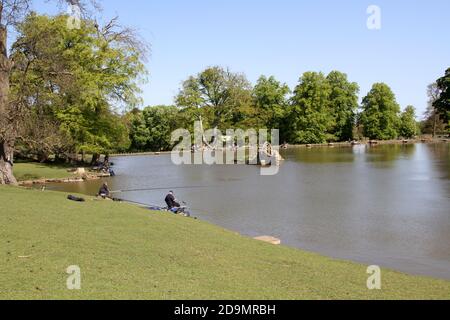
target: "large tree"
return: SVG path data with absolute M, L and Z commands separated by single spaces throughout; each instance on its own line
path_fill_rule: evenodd
M 448 127 L 450 127 L 450 67 L 446 71 L 444 76 L 437 81 L 437 86 L 440 91 L 440 95 L 438 99 L 434 102 L 434 106 Z
M 256 115 L 254 120 L 256 128 L 273 129 L 279 129 L 284 134 L 284 119 L 286 116 L 288 104 L 287 95 L 291 92 L 288 86 L 278 81 L 272 76 L 268 78 L 262 75 L 258 80 L 253 90 L 253 95 Z
M 427 109 L 425 113 L 425 120 L 421 123 L 421 127 L 422 133 L 428 134 L 432 134 L 433 137 L 436 137 L 437 134 L 445 131 L 445 124 L 441 118 L 440 111 L 436 109 L 435 104 L 438 100 L 440 96 L 441 92 L 436 82 L 434 82 L 427 87 L 428 103 Z
M 7 43 L 8 33 L 8 29 L 15 26 L 13 25 L 22 18 L 20 17 L 27 12 L 30 4 L 29 0 L 18 1 L 12 0 L 1 0 L 0 3 L 0 184 L 16 184 L 17 182 L 12 172 L 15 137 L 15 130 L 12 121 L 14 116 L 9 107 L 10 72 L 13 64 L 8 55 L 8 48 Z
M 383 83 L 375 83 L 368 95 L 363 99 L 362 108 L 362 112 L 360 116 L 360 122 L 364 129 L 364 135 L 371 139 L 386 140 L 398 138 L 399 134 L 400 120 L 399 116 L 400 112 L 400 107 L 396 101 L 395 95 L 389 86 Z
M 20 111 L 15 103 L 9 99 L 10 87 L 10 73 L 14 63 L 9 57 L 7 41 L 8 37 L 8 30 L 16 26 L 30 10 L 31 0 L 0 0 L 0 184 L 16 184 L 17 182 L 13 174 L 14 145 L 17 137 L 18 111 Z M 78 0 L 72 0 L 62 1 L 59 3 L 67 3 L 73 5 L 79 5 L 80 9 L 85 7 L 83 2 Z
M 329 98 L 331 111 L 335 120 L 335 124 L 330 133 L 335 136 L 337 141 L 347 141 L 353 139 L 354 128 L 356 123 L 356 116 L 358 109 L 358 99 L 359 87 L 357 83 L 348 81 L 347 74 L 337 71 L 333 71 L 326 77 L 331 87 L 331 92 Z
M 329 97 L 332 90 L 330 84 L 323 73 L 307 72 L 300 78 L 300 82 L 294 91 L 291 109 L 288 118 L 290 125 L 290 141 L 294 143 L 322 143 L 335 138 L 328 134 L 330 128 L 334 127 L 335 123 L 330 107 L 330 102 Z
M 106 27 L 101 28 L 91 20 L 82 20 L 78 29 L 67 29 L 67 16 L 48 17 L 31 14 L 18 26 L 19 36 L 13 46 L 11 55 L 17 63 L 13 71 L 11 81 L 11 95 L 31 113 L 35 113 L 53 120 L 59 127 L 59 134 L 68 138 L 68 142 L 72 143 L 72 153 L 97 153 L 122 150 L 128 148 L 128 133 L 115 110 L 121 105 L 133 106 L 140 100 L 135 96 L 139 91 L 136 81 L 145 70 L 141 61 L 142 51 L 137 41 L 133 41 L 133 35 L 124 31 L 117 27 L 116 20 L 112 20 Z
M 195 117 L 204 116 L 205 122 L 212 127 L 218 127 L 225 130 L 230 128 L 230 126 L 244 120 L 248 114 L 252 112 L 252 86 L 243 74 L 230 72 L 232 71 L 216 66 L 205 69 L 196 76 L 192 76 L 184 82 L 180 91 L 176 98 L 176 102 L 177 106 L 187 110 L 183 111 Z
M 67 152 L 95 153 L 126 149 L 129 145 L 127 129 L 117 111 L 123 106 L 132 106 L 139 101 L 136 97 L 138 90 L 136 81 L 144 71 L 141 59 L 146 49 L 131 30 L 118 25 L 116 17 L 103 26 L 86 17 L 75 23 L 70 16 L 65 15 L 52 18 L 47 16 L 39 16 L 34 13 L 27 14 L 27 6 L 19 12 L 26 16 L 14 21 L 14 26 L 18 32 L 17 41 L 13 44 L 10 58 L 5 51 L 3 58 L 14 62 L 7 72 L 2 75 L 2 101 L 0 111 L 2 122 L 0 137 L 0 183 L 16 184 L 12 171 L 14 149 L 19 141 L 20 147 L 41 155 L 44 161 L 48 153 Z M 81 10 L 87 9 L 86 3 L 75 1 L 66 1 Z M 38 130 L 30 130 L 34 125 Z M 14 7 L 16 14 L 18 9 Z
M 178 123 L 178 108 L 171 106 L 155 106 L 153 107 L 148 107 L 143 110 L 143 119 L 148 130 L 147 142 L 146 149 L 153 151 L 164 151 L 168 150 L 172 147 L 171 136 L 172 132 L 179 128 Z
M 138 109 L 139 108 L 135 108 L 123 116 L 127 124 L 129 129 L 129 135 L 131 143 L 130 149 L 133 151 L 146 151 L 148 147 L 148 144 L 150 136 L 150 130 L 147 126 L 143 114 L 142 110 Z
M 416 112 L 414 107 L 412 106 L 408 106 L 401 115 L 400 120 L 400 136 L 404 138 L 410 139 L 416 136 L 418 132 L 418 124 L 416 120 Z

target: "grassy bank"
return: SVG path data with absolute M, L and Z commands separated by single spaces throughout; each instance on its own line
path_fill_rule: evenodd
M 89 199 L 84 203 L 69 202 L 63 193 L 34 191 L 8 187 L 0 187 L 0 200 L 2 207 L 0 214 L 0 262 L 0 299 L 114 299 L 125 298 L 148 299 L 389 299 L 450 299 L 450 282 L 406 275 L 390 271 L 383 270 L 383 290 L 370 292 L 366 287 L 367 275 L 365 266 L 353 263 L 334 260 L 314 254 L 280 246 L 275 246 L 249 239 L 201 221 L 165 214 L 152 212 L 128 204 L 96 201 Z M 70 291 L 66 289 L 67 266 L 79 265 L 82 275 L 82 291 Z
M 35 180 L 44 179 L 61 179 L 70 178 L 74 175 L 70 173 L 68 171 L 69 168 L 67 166 L 59 165 L 53 165 L 36 163 L 28 162 L 16 163 L 13 168 L 15 177 L 19 181 Z

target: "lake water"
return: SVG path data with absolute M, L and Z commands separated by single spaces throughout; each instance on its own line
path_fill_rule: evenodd
M 283 244 L 323 254 L 332 257 L 382 266 L 409 273 L 450 279 L 450 148 L 448 144 L 419 144 L 413 145 L 358 146 L 345 148 L 290 149 L 282 152 L 286 159 L 277 176 L 261 176 L 259 167 L 239 165 L 217 166 L 174 166 L 169 155 L 113 158 L 116 178 L 107 179 L 112 190 L 126 190 L 162 188 L 158 190 L 128 192 L 116 195 L 123 199 L 155 205 L 163 205 L 166 192 L 173 188 L 178 199 L 187 201 L 196 217 L 249 236 L 271 235 L 282 239 Z M 51 189 L 90 194 L 94 194 L 99 190 L 100 180 L 78 184 L 52 185 Z

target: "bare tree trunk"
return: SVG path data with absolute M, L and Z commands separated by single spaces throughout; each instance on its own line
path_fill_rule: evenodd
M 1 143 L 0 141 L 0 184 L 9 184 L 16 185 L 17 181 L 14 176 L 12 171 L 13 167 L 12 163 L 13 159 L 13 152 L 6 143 Z
M 7 111 L 9 88 L 9 76 L 11 68 L 11 62 L 7 55 L 7 30 L 5 26 L 0 25 L 0 184 L 18 184 L 13 174 L 13 164 L 14 142 L 14 133 L 12 128 L 8 122 Z

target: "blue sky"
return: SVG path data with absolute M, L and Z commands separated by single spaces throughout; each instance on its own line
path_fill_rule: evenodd
M 119 16 L 122 24 L 134 27 L 153 49 L 147 66 L 150 73 L 148 85 L 143 86 L 145 105 L 171 104 L 183 80 L 208 66 L 219 65 L 228 67 L 233 71 L 245 73 L 250 81 L 254 83 L 260 75 L 273 75 L 293 88 L 303 72 L 340 70 L 348 74 L 350 80 L 358 82 L 361 88 L 360 97 L 365 96 L 374 82 L 384 82 L 391 86 L 402 108 L 412 104 L 417 108 L 419 117 L 425 111 L 427 102 L 426 87 L 442 75 L 450 65 L 450 26 L 447 15 L 450 11 L 450 1 L 446 0 L 369 0 L 312 0 L 308 1 L 296 0 L 165 0 L 104 0 L 102 17 Z M 366 11 L 369 5 L 378 5 L 381 10 L 381 30 L 368 30 L 366 23 L 369 16 Z M 53 5 L 43 0 L 36 0 L 34 7 L 39 12 L 55 13 Z

